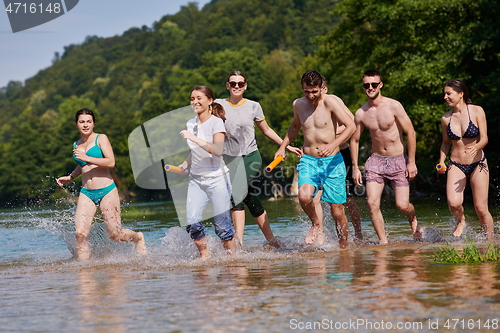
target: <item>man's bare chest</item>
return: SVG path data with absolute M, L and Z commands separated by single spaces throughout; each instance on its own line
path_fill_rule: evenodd
M 374 112 L 366 112 L 363 118 L 363 123 L 365 127 L 371 131 L 376 131 L 378 130 L 383 131 L 387 131 L 395 126 L 395 119 L 392 113 Z
M 327 110 L 321 110 L 317 109 L 313 111 L 311 110 L 307 110 L 300 114 L 300 118 L 303 128 L 311 128 L 320 129 L 329 128 L 333 127 L 332 113 L 325 111 Z

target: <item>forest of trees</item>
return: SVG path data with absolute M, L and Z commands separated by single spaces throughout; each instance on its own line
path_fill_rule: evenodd
M 283 137 L 292 119 L 292 101 L 301 96 L 300 77 L 307 69 L 316 69 L 327 77 L 329 92 L 340 96 L 353 112 L 364 103 L 364 95 L 360 85 L 362 72 L 373 67 L 382 72 L 385 85 L 383 94 L 401 101 L 413 122 L 417 133 L 417 163 L 420 173 L 417 183 L 422 191 L 439 179 L 434 171 L 441 140 L 440 116 L 448 109 L 442 98 L 442 86 L 448 79 L 459 78 L 467 82 L 474 102 L 486 110 L 490 142 L 486 148 L 493 184 L 497 183 L 499 153 L 494 148 L 500 141 L 495 134 L 500 118 L 495 111 L 500 104 L 499 87 L 500 37 L 499 8 L 495 0 L 376 0 L 214 0 L 200 9 L 195 2 L 184 5 L 178 13 L 161 17 L 152 27 L 131 28 L 119 36 L 108 38 L 89 36 L 82 43 L 66 46 L 63 55 L 55 55 L 53 65 L 22 83 L 12 81 L 0 91 L 0 202 L 13 204 L 50 198 L 56 191 L 54 177 L 69 173 L 75 165 L 71 157 L 72 143 L 79 135 L 74 126 L 74 113 L 85 106 L 97 112 L 96 132 L 107 133 L 114 148 L 117 165 L 113 172 L 121 193 L 142 198 L 168 195 L 141 189 L 135 184 L 128 152 L 128 136 L 137 126 L 161 114 L 189 104 L 189 91 L 196 85 L 209 85 L 218 97 L 226 97 L 225 80 L 231 70 L 242 70 L 247 75 L 249 83 L 246 97 L 259 101 L 263 107 L 268 123 Z M 258 142 L 266 162 L 271 160 L 277 146 L 258 132 Z M 365 136 L 362 143 L 369 148 L 369 138 Z M 285 163 L 294 164 L 298 161 L 291 157 Z M 294 144 L 301 145 L 300 138 Z

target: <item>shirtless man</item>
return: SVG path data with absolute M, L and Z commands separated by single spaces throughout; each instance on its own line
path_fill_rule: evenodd
M 352 175 L 352 162 L 350 150 L 348 141 L 341 144 L 339 148 L 343 158 L 346 169 L 346 194 L 347 194 L 345 206 L 347 209 L 354 231 L 354 241 L 363 241 L 363 236 L 361 224 L 361 218 L 359 206 L 356 204 L 354 189 L 355 186 Z M 339 123 L 336 131 L 337 135 L 341 134 L 346 129 L 343 124 Z M 321 204 L 319 204 L 317 213 L 320 219 L 323 220 L 323 212 Z M 350 118 L 354 121 L 354 115 L 346 106 L 345 109 Z M 315 198 L 316 201 L 320 202 L 321 198 L 318 194 Z M 328 90 L 325 85 L 324 93 L 326 94 Z M 342 100 L 339 97 L 339 101 L 344 104 Z M 324 76 L 322 80 L 326 83 Z
M 302 127 L 304 138 L 303 154 L 297 169 L 299 173 L 299 203 L 312 222 L 312 226 L 305 239 L 306 244 L 313 244 L 316 240 L 320 246 L 325 240 L 323 221 L 317 213 L 319 201 L 313 199 L 319 189 L 323 190 L 322 199 L 330 204 L 332 216 L 336 223 L 336 228 L 339 240 L 339 246 L 343 249 L 347 247 L 348 226 L 343 203 L 346 203 L 345 168 L 342 156 L 339 151 L 339 146 L 348 140 L 355 130 L 355 124 L 346 112 L 346 107 L 339 97 L 332 95 L 327 95 L 323 78 L 317 71 L 308 71 L 302 77 L 301 83 L 304 97 L 295 100 L 293 104 L 294 117 L 286 136 L 275 156 L 285 156 L 285 149 L 295 138 Z M 338 123 L 344 124 L 346 128 L 337 137 L 336 128 Z
M 356 130 L 350 141 L 353 169 L 353 178 L 357 185 L 362 185 L 362 176 L 358 166 L 359 139 L 365 126 L 369 130 L 372 141 L 372 154 L 365 163 L 366 179 L 366 189 L 369 209 L 373 225 L 381 244 L 387 244 L 388 242 L 384 227 L 384 220 L 380 208 L 380 203 L 386 180 L 394 189 L 396 205 L 399 210 L 408 217 L 414 238 L 418 241 L 422 236 L 422 231 L 418 224 L 414 207 L 409 201 L 409 180 L 414 179 L 418 171 L 415 163 L 416 135 L 412 124 L 401 103 L 393 99 L 382 96 L 380 91 L 383 85 L 380 73 L 375 70 L 367 70 L 363 76 L 363 89 L 369 100 L 355 113 Z M 403 130 L 408 137 L 408 154 L 407 161 L 404 154 Z

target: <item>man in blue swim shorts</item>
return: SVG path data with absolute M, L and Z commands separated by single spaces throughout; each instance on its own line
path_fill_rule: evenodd
M 299 203 L 312 222 L 312 226 L 305 238 L 305 243 L 322 245 L 325 240 L 323 221 L 317 214 L 320 202 L 314 199 L 318 191 L 322 190 L 322 200 L 330 204 L 332 217 L 335 221 L 339 242 L 339 246 L 343 249 L 347 247 L 348 225 L 344 207 L 346 200 L 346 188 L 345 181 L 346 171 L 342 156 L 339 150 L 339 146 L 348 140 L 355 130 L 355 124 L 347 112 L 350 112 L 339 97 L 326 94 L 324 78 L 317 71 L 308 71 L 303 75 L 301 80 L 304 97 L 295 100 L 293 104 L 294 117 L 286 136 L 275 156 L 285 156 L 285 149 L 302 129 L 304 137 L 303 155 L 297 168 L 299 181 Z M 344 124 L 346 129 L 337 135 L 336 128 L 340 124 Z

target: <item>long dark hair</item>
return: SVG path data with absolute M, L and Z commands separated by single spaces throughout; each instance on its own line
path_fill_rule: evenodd
M 95 116 L 93 111 L 89 109 L 85 108 L 82 109 L 77 111 L 76 114 L 75 118 L 75 122 L 78 122 L 79 116 L 83 114 L 91 115 L 94 123 L 95 123 Z
M 469 96 L 468 90 L 464 82 L 458 79 L 452 79 L 445 83 L 443 89 L 446 87 L 451 87 L 452 89 L 458 93 L 462 92 L 463 94 L 463 100 L 464 100 L 466 104 L 472 104 L 472 102 Z
M 211 106 L 210 104 L 212 114 L 217 117 L 222 119 L 225 123 L 226 118 L 225 115 L 225 111 L 223 107 L 223 106 L 218 103 L 212 102 Z M 208 87 L 206 86 L 196 86 L 191 90 L 190 94 L 190 96 L 193 91 L 197 91 L 201 92 L 210 99 L 215 100 L 214 94 L 212 90 Z

